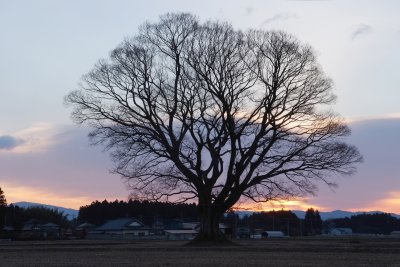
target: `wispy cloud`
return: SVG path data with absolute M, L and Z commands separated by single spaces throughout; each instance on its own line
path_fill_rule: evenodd
M 351 36 L 351 40 L 353 40 L 359 37 L 360 36 L 368 34 L 372 32 L 372 27 L 369 25 L 365 24 L 361 24 L 352 32 Z
M 18 153 L 42 152 L 49 148 L 50 146 L 55 144 L 58 141 L 55 137 L 57 133 L 58 129 L 53 125 L 46 123 L 37 123 L 27 128 L 15 133 L 14 135 L 18 137 L 25 142 L 12 151 Z
M 280 21 L 285 21 L 291 19 L 296 19 L 299 17 L 295 14 L 283 13 L 279 13 L 267 19 L 262 23 L 261 27 L 266 25 L 272 23 Z
M 331 0 L 289 0 L 287 1 L 302 2 L 320 2 L 333 1 Z
M 254 12 L 254 8 L 251 6 L 247 6 L 249 7 L 246 7 L 245 11 L 247 16 L 249 16 Z
M 4 136 L 0 136 L 0 150 L 11 150 L 24 143 L 24 140 L 21 139 L 13 136 L 7 135 L 2 135 Z

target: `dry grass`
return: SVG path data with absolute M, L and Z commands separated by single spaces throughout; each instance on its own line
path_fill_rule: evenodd
M 400 266 L 400 239 L 380 238 L 360 238 L 353 238 L 331 239 L 327 238 L 319 239 L 250 240 L 237 241 L 241 246 L 219 247 L 186 247 L 183 242 L 171 241 L 89 241 L 85 240 L 75 241 L 31 242 L 18 242 L 0 243 L 0 266 L 7 266 L 155 266 L 244 266 L 377 266 Z

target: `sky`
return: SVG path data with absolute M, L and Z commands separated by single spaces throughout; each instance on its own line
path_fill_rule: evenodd
M 58 0 L 12 1 L 0 0 L 0 186 L 5 193 L 8 202 L 29 201 L 74 208 L 89 204 L 95 200 L 126 200 L 130 192 L 121 178 L 109 172 L 113 165 L 108 155 L 99 147 L 89 146 L 87 135 L 90 129 L 74 125 L 70 118 L 71 111 L 63 103 L 63 97 L 78 87 L 81 77 L 90 70 L 99 59 L 107 58 L 110 51 L 127 37 L 136 35 L 139 25 L 147 21 L 157 21 L 159 16 L 168 12 L 189 12 L 198 16 L 201 21 L 217 20 L 230 22 L 237 29 L 283 30 L 294 35 L 303 42 L 312 46 L 325 73 L 333 79 L 338 100 L 333 109 L 347 120 L 352 130 L 348 142 L 357 146 L 364 157 L 364 163 L 358 166 L 358 172 L 350 177 L 335 177 L 339 187 L 332 189 L 321 183 L 316 195 L 288 202 L 276 203 L 272 206 L 256 206 L 260 209 L 278 208 L 301 209 L 312 207 L 325 211 L 338 209 L 355 211 L 372 210 L 400 213 L 400 74 L 400 1 L 394 0 L 255 0 L 237 1 L 221 0 L 186 1 L 168 0 L 127 1 L 119 0 Z

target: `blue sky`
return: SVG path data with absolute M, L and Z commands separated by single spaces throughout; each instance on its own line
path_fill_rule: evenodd
M 338 100 L 333 108 L 352 124 L 353 133 L 348 141 L 358 146 L 366 159 L 355 176 L 343 178 L 338 176 L 339 187 L 334 192 L 322 185 L 317 196 L 286 204 L 288 208 L 312 206 L 327 210 L 336 209 L 378 209 L 400 213 L 400 145 L 398 140 L 400 135 L 400 76 L 398 72 L 400 68 L 400 2 L 395 0 L 323 1 L 312 0 L 250 1 L 134 1 L 64 0 L 10 1 L 0 0 L 0 186 L 5 192 L 9 202 L 24 200 L 42 202 L 76 208 L 97 199 L 126 199 L 129 193 L 118 177 L 107 172 L 113 166 L 107 155 L 98 148 L 88 147 L 87 129 L 73 125 L 69 117 L 70 110 L 63 105 L 63 97 L 78 86 L 81 76 L 90 70 L 99 59 L 103 58 L 126 37 L 134 35 L 140 24 L 146 21 L 156 21 L 159 15 L 169 12 L 192 12 L 202 20 L 215 19 L 231 22 L 235 28 L 245 30 L 251 28 L 270 30 L 278 29 L 287 31 L 313 47 L 326 74 L 333 79 Z

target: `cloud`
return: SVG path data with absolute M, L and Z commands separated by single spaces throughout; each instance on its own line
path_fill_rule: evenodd
M 46 151 L 49 147 L 53 145 L 59 141 L 54 137 L 59 129 L 47 123 L 37 123 L 27 128 L 19 131 L 13 134 L 14 138 L 19 141 L 18 145 L 13 148 L 12 151 L 14 153 L 38 153 Z
M 332 1 L 330 0 L 289 0 L 287 1 L 300 2 L 321 2 Z
M 357 27 L 358 28 L 354 30 L 351 35 L 351 40 L 353 40 L 359 37 L 360 36 L 368 34 L 372 32 L 372 27 L 369 25 L 365 24 L 361 24 Z
M 271 23 L 282 21 L 285 21 L 291 19 L 296 19 L 299 17 L 295 14 L 281 13 L 279 13 L 267 19 L 262 23 L 261 27 Z
M 0 150 L 11 150 L 24 143 L 24 142 L 22 139 L 18 138 L 8 135 L 2 135 L 4 136 L 0 136 Z
M 249 6 L 247 7 L 246 8 L 246 15 L 249 16 L 254 12 L 254 8 L 250 6 Z
M 94 147 L 89 145 L 87 128 L 72 126 L 54 126 L 41 124 L 19 132 L 20 136 L 28 138 L 24 145 L 17 147 L 13 153 L 0 153 L 0 185 L 5 192 L 8 202 L 27 201 L 58 205 L 71 208 L 78 208 L 82 205 L 86 205 L 95 200 L 103 200 L 128 199 L 129 191 L 119 176 L 110 174 L 109 170 L 113 168 L 113 163 L 110 159 L 108 153 L 103 153 L 101 147 Z

